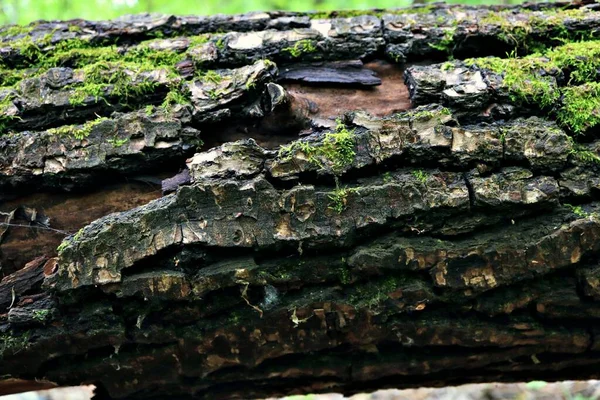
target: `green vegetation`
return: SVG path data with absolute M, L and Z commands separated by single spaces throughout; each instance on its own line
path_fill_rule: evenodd
M 18 117 L 11 115 L 8 112 L 11 107 L 14 107 L 12 102 L 15 97 L 15 93 L 7 93 L 4 97 L 0 102 L 0 133 L 3 133 L 6 129 L 8 123 Z
M 334 211 L 340 215 L 347 207 L 348 196 L 352 193 L 357 193 L 360 191 L 356 188 L 340 187 L 336 181 L 336 189 L 327 196 L 331 201 L 328 208 Z
M 203 82 L 208 83 L 218 84 L 222 82 L 223 77 L 220 74 L 213 70 L 209 70 L 203 72 L 199 75 Z
M 108 139 L 107 142 L 116 148 L 122 147 L 124 145 L 129 142 L 129 138 L 118 139 L 114 138 L 116 139 Z
M 412 175 L 416 178 L 423 184 L 425 184 L 427 181 L 428 177 L 427 173 L 421 170 L 414 170 L 413 172 L 412 170 Z
M 583 210 L 581 206 L 574 206 L 570 204 L 564 204 L 564 206 L 568 208 L 576 215 L 580 217 L 587 217 L 588 215 L 588 213 Z
M 541 53 L 537 53 L 521 58 L 511 57 L 505 59 L 492 57 L 465 60 L 467 64 L 490 70 L 503 76 L 503 85 L 509 90 L 512 100 L 516 102 L 536 103 L 543 107 L 555 106 L 560 98 L 563 106 L 556 109 L 557 120 L 564 126 L 576 133 L 581 133 L 600 122 L 600 85 L 594 82 L 587 82 L 596 79 L 600 65 L 600 41 L 580 41 L 566 44 Z M 578 86 L 558 86 L 557 78 L 562 70 L 569 73 L 569 79 L 565 84 Z
M 308 159 L 310 163 L 320 168 L 324 168 L 323 159 L 329 164 L 335 175 L 341 174 L 345 168 L 351 164 L 354 160 L 355 154 L 355 135 L 354 130 L 349 130 L 341 120 L 337 120 L 335 131 L 326 133 L 320 145 L 310 143 L 306 141 L 296 141 L 289 145 L 281 147 L 279 151 L 279 158 L 283 161 L 290 160 L 295 153 L 300 152 L 304 154 Z
M 28 347 L 30 339 L 30 332 L 26 331 L 18 335 L 11 333 L 5 333 L 0 336 L 0 359 L 2 359 L 5 353 L 17 354 Z
M 596 164 L 600 166 L 600 156 L 593 152 L 580 145 L 574 144 L 572 149 L 569 153 L 579 160 L 587 164 L 592 165 Z
M 163 111 L 167 112 L 171 112 L 173 107 L 178 104 L 181 105 L 190 104 L 190 96 L 188 88 L 183 88 L 175 84 L 167 94 L 163 102 L 160 107 Z
M 591 82 L 580 86 L 571 87 L 567 87 L 562 90 L 563 96 L 563 106 L 557 112 L 557 120 L 562 124 L 570 127 L 574 133 L 583 133 L 589 128 L 594 126 L 600 123 L 600 83 L 595 82 Z
M 437 50 L 450 54 L 454 46 L 454 35 L 456 31 L 456 27 L 448 28 L 444 33 L 444 35 L 440 41 L 436 43 L 428 43 L 429 46 Z
M 374 280 L 361 285 L 354 286 L 348 297 L 349 299 L 349 304 L 353 305 L 356 308 L 373 308 L 389 298 L 389 294 L 397 290 L 402 282 L 402 279 L 395 277 L 389 277 L 381 279 Z
M 100 117 L 96 119 L 88 122 L 83 125 L 79 126 L 70 125 L 57 128 L 53 128 L 48 130 L 49 133 L 53 134 L 70 136 L 76 139 L 81 140 L 89 136 L 93 128 L 103 122 L 109 119 L 104 117 Z
M 282 52 L 286 52 L 290 54 L 291 57 L 296 58 L 300 57 L 303 54 L 308 53 L 315 52 L 317 49 L 315 45 L 312 40 L 304 39 L 306 40 L 301 40 L 295 43 L 293 46 L 284 48 L 283 47 Z
M 34 319 L 38 321 L 43 322 L 49 317 L 50 311 L 51 310 L 46 309 L 43 309 L 39 310 L 34 310 L 32 315 Z
M 591 39 L 594 34 L 592 30 L 573 32 L 569 32 L 564 25 L 566 19 L 583 19 L 588 15 L 590 11 L 584 8 L 565 10 L 560 9 L 554 10 L 550 10 L 540 13 L 530 12 L 528 19 L 515 19 L 512 13 L 508 11 L 502 12 L 494 11 L 490 11 L 489 14 L 480 20 L 480 24 L 495 25 L 499 27 L 501 32 L 498 36 L 504 42 L 519 48 L 523 48 L 529 51 L 542 50 L 545 48 L 540 43 L 540 39 L 551 40 L 558 42 L 570 40 L 574 40 Z M 532 33 L 535 29 L 536 32 L 545 32 L 541 38 L 539 34 L 534 38 Z

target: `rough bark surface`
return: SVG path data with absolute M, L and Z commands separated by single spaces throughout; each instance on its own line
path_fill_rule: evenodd
M 597 261 L 600 250 L 600 141 L 596 137 L 600 111 L 600 46 L 595 39 L 600 23 L 597 5 L 583 2 L 480 8 L 436 5 L 412 9 L 317 14 L 271 13 L 210 17 L 136 16 L 108 22 L 47 22 L 1 29 L 0 142 L 0 376 L 16 380 L 40 380 L 61 385 L 94 384 L 102 396 L 113 399 L 172 398 L 242 398 L 336 391 L 348 394 L 387 386 L 404 387 L 486 381 L 547 380 L 597 377 L 600 364 L 600 269 Z

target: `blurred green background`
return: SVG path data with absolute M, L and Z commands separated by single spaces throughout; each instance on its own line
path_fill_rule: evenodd
M 43 19 L 47 20 L 80 18 L 89 19 L 107 19 L 130 13 L 149 12 L 207 15 L 220 13 L 229 14 L 260 10 L 290 10 L 301 11 L 316 10 L 386 8 L 404 7 L 411 4 L 413 0 L 0 0 L 1 13 L 0 18 L 0 24 L 16 23 L 25 24 L 35 20 Z M 520 0 L 450 0 L 449 3 L 481 4 L 502 3 L 516 3 Z M 424 0 L 416 0 L 422 4 Z

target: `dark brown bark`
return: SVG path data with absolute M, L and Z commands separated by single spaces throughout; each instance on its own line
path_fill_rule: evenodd
M 18 84 L 4 91 L 5 133 L 0 136 L 0 215 L 12 224 L 15 209 L 29 210 L 16 227 L 0 226 L 3 278 L 0 284 L 0 374 L 22 379 L 42 378 L 64 385 L 94 382 L 109 398 L 243 398 L 334 390 L 349 393 L 386 386 L 443 385 L 468 381 L 597 378 L 600 283 L 598 261 L 600 242 L 598 157 L 600 146 L 593 123 L 581 136 L 555 114 L 567 105 L 561 97 L 552 108 L 517 96 L 506 75 L 463 60 L 439 63 L 449 57 L 496 55 L 511 47 L 522 57 L 536 45 L 555 46 L 562 40 L 578 40 L 581 26 L 596 27 L 600 20 L 595 5 L 562 4 L 518 8 L 437 6 L 405 12 L 374 12 L 359 16 L 270 13 L 230 17 L 147 17 L 124 21 L 41 23 L 26 33 L 4 36 L 3 58 L 8 70 L 22 75 Z M 164 65 L 109 60 L 101 72 L 79 66 L 88 53 L 113 42 L 122 36 L 115 58 L 144 48 L 142 57 L 168 58 Z M 572 85 L 564 76 L 572 70 L 545 72 L 550 95 Z M 42 37 L 52 29 L 36 53 L 19 50 L 21 36 Z M 65 40 L 87 37 L 92 41 L 65 56 Z M 64 65 L 48 67 L 43 62 L 62 53 Z M 166 37 L 142 45 L 152 34 Z M 506 32 L 521 32 L 518 44 Z M 55 231 L 26 231 L 41 226 Z

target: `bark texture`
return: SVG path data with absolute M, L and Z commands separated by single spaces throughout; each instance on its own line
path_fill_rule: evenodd
M 268 13 L 203 18 L 141 15 L 108 22 L 67 21 L 3 28 L 0 157 L 0 251 L 0 375 L 18 379 L 42 379 L 62 385 L 94 384 L 106 398 L 244 398 L 327 391 L 350 393 L 388 386 L 444 385 L 469 381 L 595 378 L 600 364 L 600 267 L 599 149 L 600 90 L 597 86 L 600 49 L 595 37 L 600 21 L 597 5 L 559 3 L 512 7 L 429 6 L 413 9 L 318 14 Z

